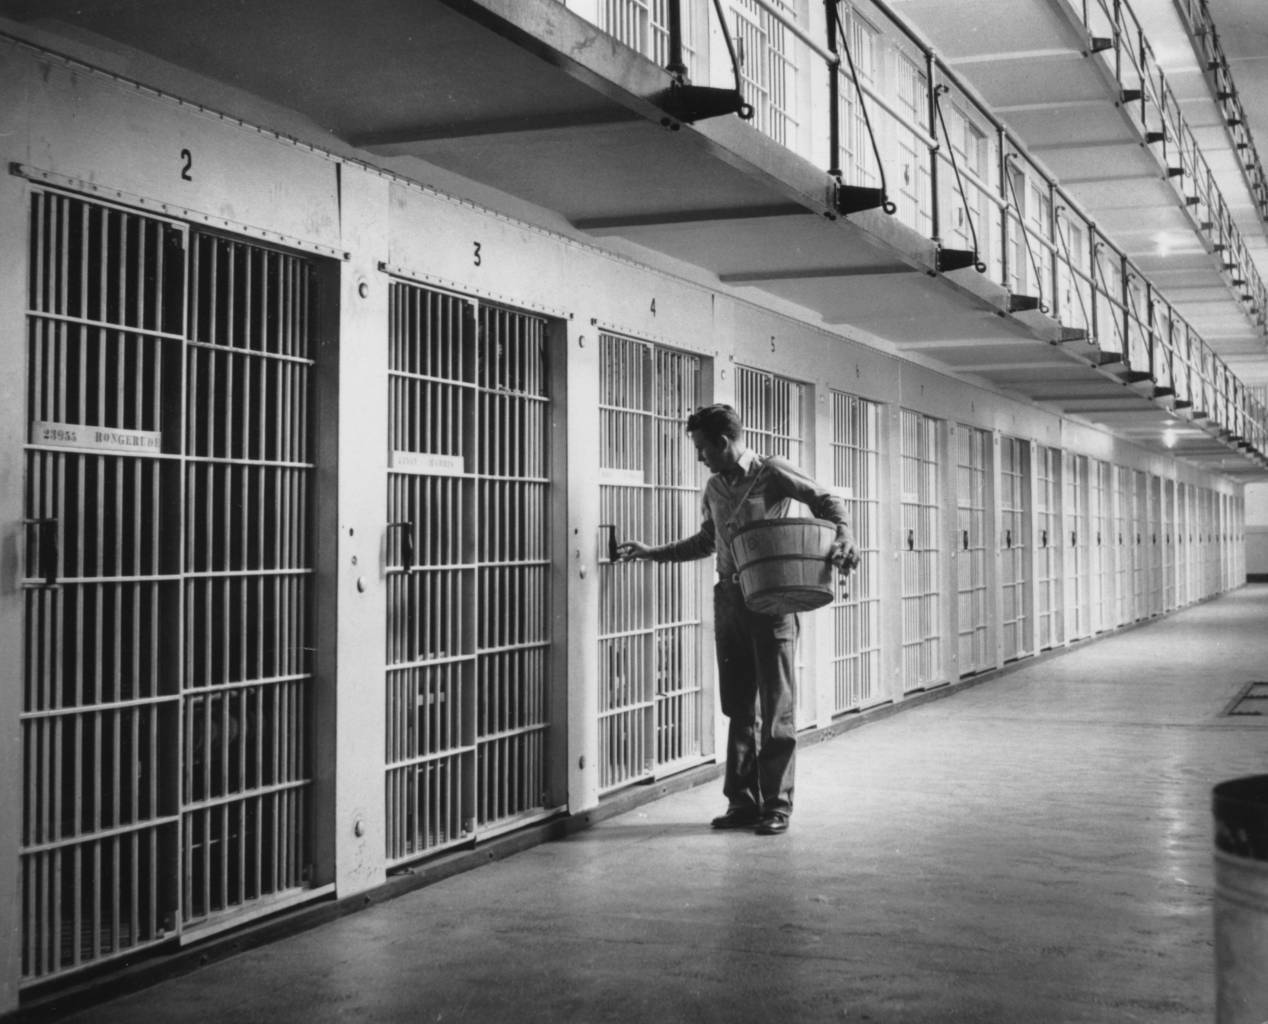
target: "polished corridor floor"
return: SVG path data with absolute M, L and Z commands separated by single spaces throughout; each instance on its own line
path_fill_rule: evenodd
M 1251 586 L 1166 619 L 1023 666 L 974 687 L 800 749 L 797 801 L 791 832 L 780 838 L 710 831 L 706 822 L 723 808 L 717 783 L 670 795 L 561 841 L 544 845 L 65 1019 L 77 1022 L 270 1022 L 613 1022 L 877 1022 L 1040 1024 L 1213 1021 L 1211 788 L 1222 779 L 1268 771 L 1268 720 L 1220 715 L 1247 681 L 1268 678 L 1268 586 Z

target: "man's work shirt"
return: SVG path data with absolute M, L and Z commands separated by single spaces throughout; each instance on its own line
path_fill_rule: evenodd
M 739 458 L 738 465 L 742 472 L 733 483 L 720 474 L 713 474 L 706 483 L 703 496 L 701 529 L 693 536 L 655 548 L 651 554 L 656 561 L 688 561 L 716 553 L 718 574 L 726 580 L 737 571 L 731 546 L 736 531 L 746 524 L 764 519 L 786 517 L 792 499 L 804 503 L 815 517 L 840 525 L 847 525 L 846 509 L 843 501 L 823 488 L 786 459 L 776 456 L 764 458 L 747 449 Z

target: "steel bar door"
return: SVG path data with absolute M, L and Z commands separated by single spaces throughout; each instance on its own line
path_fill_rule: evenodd
M 1144 478 L 1147 486 L 1147 511 L 1148 517 L 1147 532 L 1143 538 L 1148 558 L 1149 616 L 1156 616 L 1164 612 L 1166 600 L 1164 576 L 1163 534 L 1161 522 L 1162 512 L 1162 479 L 1154 475 L 1146 473 Z
M 1125 524 L 1127 533 L 1126 540 L 1131 552 L 1132 578 L 1132 597 L 1131 620 L 1136 621 L 1148 617 L 1151 612 L 1151 583 L 1150 558 L 1147 544 L 1149 537 L 1149 496 L 1148 491 L 1149 475 L 1142 471 L 1131 471 L 1129 489 L 1129 510 L 1130 518 Z
M 1176 491 L 1175 548 L 1177 563 L 1177 607 L 1186 607 L 1193 599 L 1190 493 L 1190 485 L 1176 481 Z
M 32 429 L 26 449 L 26 638 L 22 732 L 25 785 L 22 846 L 23 978 L 28 982 L 113 958 L 178 932 L 180 912 L 180 843 L 181 415 L 186 231 L 174 224 L 52 192 L 35 192 L 31 201 L 27 400 Z
M 880 405 L 858 397 L 833 391 L 833 484 L 844 497 L 861 561 L 833 601 L 834 642 L 833 649 L 833 714 L 865 708 L 882 700 L 880 668 L 880 621 L 879 566 L 880 509 L 879 452 Z
M 878 169 L 864 110 L 860 103 L 859 91 L 851 80 L 847 71 L 837 76 L 840 104 L 842 152 L 841 165 L 844 183 L 852 185 L 876 187 L 879 183 Z M 852 4 L 840 9 L 839 14 L 848 36 L 854 71 L 862 88 L 875 88 L 881 61 L 880 32 Z
M 994 658 L 989 645 L 989 584 L 987 554 L 987 483 L 991 470 L 989 458 L 992 448 L 990 432 L 960 424 L 956 431 L 957 462 L 958 548 L 957 554 L 958 600 L 958 672 L 963 677 L 993 666 Z
M 767 8 L 767 4 L 749 0 L 732 0 L 730 7 L 744 96 L 754 107 L 753 126 L 784 146 L 795 142 L 797 68 L 794 60 L 793 35 Z M 781 0 L 774 0 L 773 6 L 785 10 L 791 18 L 796 16 Z
M 999 544 L 1000 570 L 1000 583 L 1003 602 L 1001 625 L 1004 661 L 1010 661 L 1031 653 L 1030 632 L 1030 594 L 1027 570 L 1027 549 L 1029 542 L 1029 477 L 1030 469 L 1029 444 L 1017 438 L 1003 437 L 1000 442 L 1000 471 L 1001 491 L 999 504 L 1001 512 Z
M 810 450 L 806 440 L 811 412 L 809 390 L 802 382 L 751 367 L 736 366 L 736 406 L 744 424 L 747 445 L 762 454 L 782 456 L 804 471 L 809 471 Z M 798 685 L 796 692 L 798 728 L 812 725 L 816 702 L 810 685 Z M 809 684 L 804 662 L 805 643 L 800 643 L 797 649 L 798 681 L 803 684 Z M 794 502 L 788 514 L 810 516 L 809 510 Z M 814 626 L 803 617 L 801 623 L 804 641 L 806 630 Z
M 1118 549 L 1115 532 L 1115 468 L 1110 462 L 1095 460 L 1095 474 L 1090 474 L 1090 482 L 1094 483 L 1092 501 L 1096 546 L 1093 555 L 1095 570 L 1094 590 L 1099 590 L 1100 600 L 1099 615 L 1094 618 L 1094 627 L 1099 632 L 1114 628 L 1118 624 L 1117 585 L 1117 558 Z
M 705 670 L 712 663 L 703 632 L 706 563 L 607 562 L 601 567 L 599 716 L 600 788 L 604 793 L 634 782 L 678 771 L 703 760 L 706 711 Z M 609 541 L 630 536 L 655 545 L 692 535 L 700 526 L 702 474 L 685 427 L 686 417 L 702 400 L 702 365 L 698 357 L 609 333 L 600 334 L 600 509 Z
M 128 954 L 143 946 L 303 893 L 308 877 L 310 574 L 308 408 L 314 297 L 310 263 L 298 256 L 187 229 L 170 221 L 52 191 L 36 190 L 32 199 L 28 328 L 27 560 L 24 572 L 27 612 L 24 676 L 23 978 L 32 982 Z
M 1121 626 L 1134 620 L 1135 578 L 1135 548 L 1132 542 L 1132 513 L 1134 509 L 1134 472 L 1128 467 L 1116 466 L 1114 477 L 1114 515 L 1113 540 L 1116 556 L 1116 585 L 1117 603 L 1115 624 Z
M 1065 599 L 1067 635 L 1069 639 L 1080 639 L 1091 634 L 1089 598 L 1089 538 L 1087 505 L 1088 499 L 1088 457 L 1065 452 L 1063 456 L 1064 527 L 1061 543 L 1066 544 L 1065 573 Z
M 310 491 L 313 472 L 309 423 L 315 292 L 307 259 L 219 236 L 196 235 L 192 255 L 187 370 L 184 559 L 184 916 L 187 924 L 209 921 L 262 901 L 275 901 L 306 886 L 310 875 L 311 755 L 308 745 L 312 680 Z
M 1043 446 L 1038 449 L 1036 480 L 1037 490 L 1035 564 L 1037 607 L 1036 615 L 1040 650 L 1045 650 L 1064 642 L 1064 612 L 1061 522 L 1058 500 L 1060 493 L 1059 469 L 1061 464 L 1061 453 L 1059 449 Z
M 545 320 L 399 281 L 391 284 L 389 337 L 388 612 L 386 647 L 386 858 L 396 864 L 545 814 L 550 646 L 549 529 Z
M 902 538 L 901 543 L 902 585 L 902 683 L 904 692 L 912 692 L 943 681 L 941 638 L 942 613 L 941 600 L 941 526 L 940 421 L 905 408 L 901 413 Z
M 1161 499 L 1159 529 L 1159 540 L 1161 548 L 1161 566 L 1163 591 L 1162 602 L 1162 611 L 1169 612 L 1178 607 L 1176 562 L 1178 546 L 1176 538 L 1176 481 L 1164 478 L 1161 482 Z

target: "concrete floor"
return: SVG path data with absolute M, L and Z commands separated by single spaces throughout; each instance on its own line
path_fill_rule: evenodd
M 1268 678 L 1268 586 L 1253 586 L 1171 617 L 1021 668 L 944 699 L 802 748 L 793 829 L 781 838 L 709 831 L 708 818 L 723 809 L 718 784 L 668 796 L 559 842 L 550 843 L 66 1019 L 91 1022 L 502 1022 L 793 1022 L 999 1022 L 1005 1024 L 1210 1022 L 1214 1015 L 1211 787 L 1223 779 L 1268 771 L 1268 720 L 1219 717 L 1246 681 Z

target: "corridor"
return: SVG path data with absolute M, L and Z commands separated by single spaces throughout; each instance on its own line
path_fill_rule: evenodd
M 871 1022 L 1042 1024 L 1206 1022 L 1213 1018 L 1211 787 L 1219 781 L 1268 769 L 1268 719 L 1222 714 L 1249 681 L 1268 677 L 1268 586 L 1254 586 L 1052 658 L 1023 663 L 976 686 L 802 748 L 797 807 L 788 836 L 711 832 L 707 821 L 723 809 L 717 782 L 670 795 L 582 831 L 67 1018 L 76 1024 L 302 1022 L 659 1022 Z

